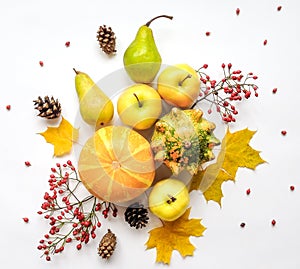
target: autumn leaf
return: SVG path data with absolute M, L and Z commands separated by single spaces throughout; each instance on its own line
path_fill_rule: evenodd
M 156 228 L 152 229 L 149 233 L 150 235 L 148 240 L 146 243 L 147 249 L 156 248 L 156 262 L 161 262 L 167 264 L 171 263 L 170 262 L 173 250 L 177 250 L 183 257 L 188 256 L 192 256 L 195 249 L 195 246 L 190 243 L 189 237 L 192 236 L 202 236 L 202 235 L 206 228 L 200 224 L 201 219 L 189 219 L 190 209 L 192 208 L 188 208 L 184 214 L 180 218 L 175 221 L 169 222 L 163 222 L 163 226 Z
M 254 170 L 260 164 L 265 162 L 260 156 L 260 152 L 252 148 L 249 144 L 255 132 L 246 128 L 242 130 L 232 133 L 231 134 L 228 128 L 225 136 L 222 141 L 220 153 L 218 155 L 216 163 L 214 163 L 208 166 L 193 177 L 190 186 L 190 191 L 195 190 L 200 190 L 203 192 L 204 196 L 207 201 L 212 200 L 220 204 L 221 206 L 221 200 L 223 196 L 222 189 L 221 189 L 223 182 L 230 180 L 234 182 L 238 168 L 242 167 Z
M 47 130 L 39 134 L 43 136 L 47 142 L 53 144 L 54 146 L 54 156 L 61 156 L 70 152 L 72 148 L 73 144 L 73 142 L 77 141 L 79 134 L 79 130 L 74 128 L 63 116 L 59 126 L 57 127 L 48 127 Z

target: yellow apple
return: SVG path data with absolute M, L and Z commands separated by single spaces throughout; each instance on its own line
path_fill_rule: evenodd
M 163 220 L 168 221 L 173 221 L 183 215 L 189 205 L 190 200 L 189 193 L 187 188 L 183 182 L 179 180 L 171 178 L 167 178 L 169 179 L 164 179 L 156 183 L 151 191 L 149 195 L 149 207 L 151 212 L 158 217 Z
M 138 130 L 144 130 L 150 128 L 154 124 L 161 114 L 162 110 L 162 101 L 160 96 L 156 90 L 150 86 L 145 84 L 134 84 L 123 91 L 119 97 L 117 103 L 117 111 L 120 119 L 124 124 L 132 127 Z
M 200 80 L 198 75 L 196 71 L 190 66 L 186 64 L 176 64 L 178 65 L 169 66 L 164 69 L 159 75 L 157 81 L 157 90 L 161 97 L 169 104 L 183 109 L 190 108 L 195 101 L 199 95 L 200 91 Z

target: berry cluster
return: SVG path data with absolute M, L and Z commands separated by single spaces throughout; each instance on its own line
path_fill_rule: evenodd
M 45 219 L 49 221 L 50 229 L 39 242 L 38 249 L 43 252 L 42 256 L 45 256 L 47 261 L 51 260 L 50 254 L 61 253 L 64 249 L 66 244 L 77 241 L 76 249 L 80 250 L 83 244 L 87 244 L 90 240 L 96 238 L 95 230 L 102 226 L 97 213 L 101 212 L 105 219 L 109 216 L 110 210 L 115 218 L 117 215 L 117 209 L 115 205 L 104 201 L 99 201 L 96 197 L 89 195 L 81 199 L 74 193 L 79 191 L 79 187 L 82 183 L 78 176 L 77 172 L 70 160 L 66 163 L 62 165 L 57 162 L 56 167 L 51 168 L 51 172 L 49 181 L 50 192 L 45 192 L 41 208 L 42 210 L 38 211 L 38 215 L 43 215 Z
M 237 101 L 241 101 L 250 98 L 253 93 L 256 98 L 258 95 L 257 90 L 258 86 L 252 82 L 258 78 L 258 77 L 251 72 L 247 73 L 247 75 L 244 75 L 241 70 L 232 70 L 232 64 L 230 63 L 226 65 L 223 62 L 222 67 L 224 76 L 218 83 L 216 80 L 212 80 L 203 70 L 208 68 L 208 64 L 204 64 L 200 69 L 196 70 L 200 77 L 202 84 L 200 93 L 199 97 L 193 105 L 192 108 L 196 106 L 200 102 L 204 100 L 208 101 L 210 103 L 210 107 L 208 110 L 208 114 L 212 113 L 212 107 L 215 106 L 216 110 L 220 115 L 223 121 L 227 123 L 236 121 L 235 115 L 239 114 L 237 110 L 233 103 L 233 102 Z

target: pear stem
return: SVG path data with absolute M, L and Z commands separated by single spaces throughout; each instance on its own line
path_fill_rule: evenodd
M 189 73 L 185 78 L 178 83 L 179 86 L 182 86 L 183 82 L 187 79 L 192 77 Z
M 153 21 L 157 19 L 162 17 L 167 18 L 171 20 L 173 19 L 173 16 L 163 15 L 159 15 L 161 16 L 157 16 L 153 18 L 144 25 L 148 27 L 149 27 L 152 22 Z
M 141 108 L 142 107 L 142 103 L 141 102 L 136 94 L 137 93 L 133 93 L 133 95 L 134 95 L 138 102 L 139 107 Z
M 79 73 L 74 67 L 73 69 L 76 74 L 78 74 Z
M 168 193 L 169 200 L 167 200 L 167 203 L 170 204 L 173 202 L 175 202 L 177 199 L 171 195 L 169 194 Z

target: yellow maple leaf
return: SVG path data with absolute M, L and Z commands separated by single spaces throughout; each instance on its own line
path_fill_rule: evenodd
M 200 190 L 203 192 L 204 196 L 207 201 L 212 200 L 220 204 L 220 206 L 223 195 L 221 187 L 224 182 L 230 180 L 234 181 L 238 168 L 243 167 L 254 170 L 258 165 L 265 162 L 260 156 L 260 152 L 252 148 L 249 144 L 255 132 L 246 128 L 242 130 L 232 133 L 231 134 L 228 128 L 225 136 L 222 141 L 220 153 L 218 155 L 216 163 L 210 165 L 193 177 L 190 186 L 190 191 L 195 190 Z
M 173 250 L 177 250 L 183 257 L 188 256 L 192 256 L 195 249 L 195 246 L 190 243 L 189 236 L 202 236 L 202 235 L 206 228 L 201 224 L 201 219 L 189 219 L 190 209 L 192 208 L 188 208 L 184 214 L 180 218 L 175 221 L 169 222 L 163 222 L 163 226 L 156 228 L 152 229 L 149 233 L 150 235 L 148 240 L 146 243 L 147 249 L 156 248 L 156 262 L 161 262 L 169 265 Z
M 47 130 L 39 134 L 43 136 L 47 142 L 53 144 L 54 146 L 54 156 L 61 156 L 70 152 L 72 148 L 73 144 L 73 142 L 77 141 L 79 134 L 79 130 L 73 127 L 63 116 L 62 119 L 58 127 L 48 127 Z

